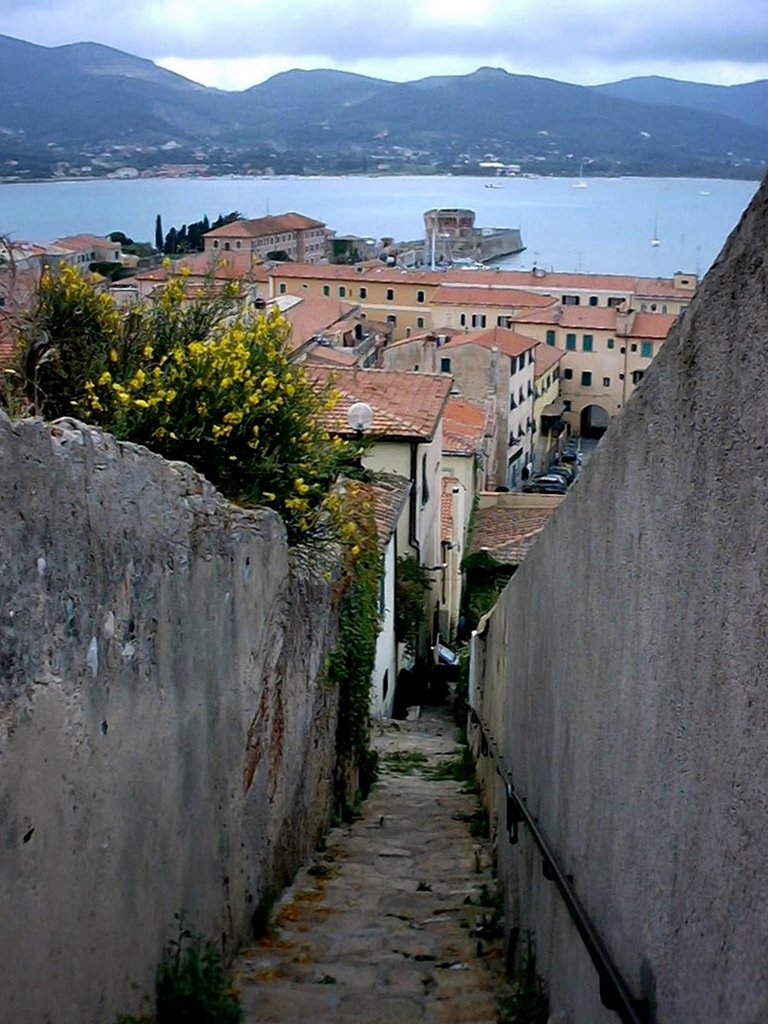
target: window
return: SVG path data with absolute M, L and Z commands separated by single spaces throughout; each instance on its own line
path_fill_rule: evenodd
M 280 295 L 281 294 L 285 294 L 286 292 L 286 284 L 284 283 L 280 283 L 279 288 Z
M 517 365 L 518 371 L 522 371 L 525 366 L 525 355 L 523 352 L 518 358 Z
M 607 341 L 607 349 L 609 350 L 613 350 L 615 346 L 615 340 L 612 338 L 608 338 Z
M 566 412 L 570 412 L 571 411 L 571 407 L 572 405 L 571 400 L 564 400 L 563 402 L 564 408 Z
M 429 490 L 427 476 L 427 456 L 425 453 L 422 457 L 422 469 L 421 492 L 421 503 L 423 507 L 429 500 L 430 495 Z
M 645 371 L 641 370 L 636 370 L 632 372 L 632 384 L 637 385 L 643 378 Z
M 667 308 L 667 304 L 662 304 L 661 311 L 663 314 L 667 314 L 668 310 Z
M 464 327 L 465 325 L 466 327 L 466 314 L 462 313 L 460 316 L 460 326 Z
M 531 397 L 533 394 L 533 387 L 531 382 L 530 381 L 528 382 L 527 391 L 528 397 Z
M 623 345 L 620 349 L 620 354 L 622 354 L 622 355 L 626 353 L 626 347 L 624 346 Z
M 416 294 L 416 299 L 417 303 L 424 303 L 425 299 L 425 292 L 422 290 L 418 290 Z
M 214 248 L 218 248 L 218 240 L 214 240 L 213 245 Z
M 564 368 L 563 375 L 564 379 L 569 380 L 573 379 L 573 368 Z
M 583 352 L 593 352 L 593 336 L 585 334 L 583 337 Z
M 514 393 L 513 392 L 510 396 L 510 409 L 513 410 L 517 408 L 517 403 L 515 399 Z
M 589 300 L 589 304 L 591 307 L 595 307 L 599 305 L 599 303 L 598 296 L 590 296 Z
M 555 381 L 559 380 L 560 376 L 560 369 L 559 367 L 555 367 L 552 375 L 553 381 Z
M 330 286 L 326 285 L 323 285 L 323 295 L 326 296 L 330 296 Z
M 395 315 L 388 315 L 387 318 L 387 323 L 392 326 L 396 326 L 397 319 Z
M 555 330 L 547 330 L 546 335 L 546 344 L 549 346 L 555 346 L 556 342 L 556 334 Z
M 386 300 L 389 301 L 393 301 L 394 299 L 394 290 L 390 288 L 386 290 Z
M 417 317 L 416 320 L 416 324 L 417 328 L 422 329 L 423 329 L 425 325 L 425 321 L 423 317 Z
M 578 306 L 580 303 L 580 297 L 577 295 L 562 295 L 562 304 L 568 306 Z
M 342 298 L 346 296 L 346 290 L 345 286 L 339 286 L 338 293 L 340 298 Z
M 566 350 L 571 351 L 576 351 L 576 334 L 566 334 Z
M 588 371 L 583 371 L 581 374 L 581 385 L 585 387 L 591 386 L 592 382 L 592 373 Z
M 446 357 L 442 357 L 440 361 L 440 373 L 451 373 L 451 359 Z
M 367 288 L 365 287 L 360 287 L 359 290 L 359 298 L 364 299 L 368 298 L 367 297 Z
M 622 297 L 618 297 L 614 296 L 615 297 L 609 297 L 607 304 L 610 307 L 615 307 L 619 306 L 623 303 L 624 299 Z
M 645 358 L 653 358 L 653 343 L 648 341 L 642 341 L 641 344 L 641 356 Z
M 472 326 L 475 327 L 485 328 L 486 324 L 486 314 L 472 314 Z
M 631 352 L 636 353 L 638 347 L 636 343 L 632 343 L 630 347 Z
M 534 353 L 532 348 L 528 352 L 527 357 L 527 361 L 528 365 L 531 365 L 534 361 Z
M 603 380 L 603 387 L 606 388 L 610 388 L 611 382 L 610 377 L 604 377 Z

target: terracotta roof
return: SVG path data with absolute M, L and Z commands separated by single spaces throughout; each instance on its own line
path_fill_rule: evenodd
M 562 328 L 593 329 L 615 331 L 617 322 L 616 308 L 610 307 L 572 306 L 565 305 L 561 307 L 559 322 Z
M 53 244 L 67 248 L 91 248 L 95 246 L 103 247 L 106 246 L 116 246 L 121 249 L 120 243 L 114 242 L 105 236 L 97 236 L 89 234 L 79 234 L 71 236 L 66 236 L 55 239 Z
M 553 296 L 534 293 L 515 288 L 500 287 L 441 284 L 435 291 L 432 302 L 438 305 L 457 305 L 478 307 L 482 306 L 540 308 L 551 306 L 558 301 Z
M 374 420 L 368 436 L 419 441 L 431 441 L 440 422 L 452 383 L 451 378 L 443 374 L 431 374 L 407 371 L 368 369 L 332 369 L 314 365 L 306 365 L 307 376 L 322 385 L 330 382 L 342 395 L 327 421 L 328 429 L 341 436 L 352 437 L 356 434 L 348 425 L 346 414 L 351 405 L 357 402 L 367 402 L 374 412 Z
M 433 286 L 457 284 L 472 288 L 487 286 L 526 290 L 551 296 L 560 302 L 563 294 L 576 291 L 602 293 L 607 297 L 635 294 L 647 299 L 660 298 L 689 299 L 695 289 L 675 288 L 672 280 L 615 275 L 587 274 L 498 270 L 405 271 L 399 268 L 387 267 L 378 260 L 354 266 L 305 264 L 283 264 L 270 271 L 274 277 L 351 280 L 372 277 L 383 282 L 394 283 L 405 278 L 411 284 Z M 691 281 L 695 280 L 695 275 L 686 275 Z
M 225 252 L 217 253 L 205 252 L 192 254 L 173 261 L 171 268 L 158 267 L 154 269 L 137 273 L 129 280 L 145 280 L 163 281 L 179 277 L 182 269 L 187 268 L 191 277 L 212 277 L 216 280 L 237 280 L 244 277 L 251 281 L 267 283 L 268 276 L 262 263 L 254 263 L 249 252 Z
M 635 338 L 662 339 L 666 338 L 676 319 L 676 315 L 642 312 L 636 314 L 627 336 Z
M 235 221 L 205 233 L 205 237 L 244 237 L 257 238 L 278 233 L 325 227 L 325 223 L 294 212 L 290 212 L 285 214 L 254 219 L 247 219 Z
M 497 563 L 505 565 L 519 565 L 526 555 L 554 511 L 554 507 L 512 508 L 497 505 L 489 508 L 481 508 L 477 510 L 471 544 L 470 554 L 477 554 L 485 550 Z
M 289 341 L 290 350 L 294 351 L 306 344 L 315 336 L 324 332 L 346 318 L 348 322 L 342 326 L 346 329 L 352 329 L 353 323 L 348 319 L 355 311 L 356 307 L 329 297 L 298 298 L 295 304 L 284 310 L 282 314 L 291 326 L 291 335 Z
M 538 343 L 534 351 L 534 372 L 536 379 L 547 372 L 564 357 L 565 352 L 553 346 L 550 346 L 543 343 Z
M 352 367 L 357 364 L 358 354 L 355 349 L 315 345 L 306 352 L 306 362 L 318 365 L 348 367 Z
M 456 478 L 450 477 L 441 477 L 441 486 L 440 522 L 441 532 L 441 540 L 445 541 L 449 541 L 453 540 L 454 527 L 453 512 L 453 502 L 452 493 L 453 487 L 460 485 L 460 481 Z
M 443 348 L 447 350 L 464 345 L 474 345 L 489 349 L 495 347 L 511 358 L 515 358 L 538 344 L 536 340 L 506 328 L 496 327 L 489 329 L 465 332 L 452 336 Z
M 495 412 L 493 403 L 489 401 L 478 401 L 449 397 L 445 409 L 443 420 L 443 453 L 472 456 L 482 449 L 485 437 L 493 435 Z
M 356 482 L 354 486 L 372 504 L 374 517 L 376 524 L 380 551 L 383 554 L 397 526 L 411 489 L 411 482 L 407 479 L 395 474 L 378 473 L 372 483 Z

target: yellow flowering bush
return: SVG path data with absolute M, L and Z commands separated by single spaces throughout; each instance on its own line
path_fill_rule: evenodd
M 84 405 L 89 415 L 122 438 L 142 443 L 171 459 L 190 462 L 230 498 L 244 504 L 269 504 L 282 514 L 293 538 L 310 531 L 317 524 L 321 504 L 342 465 L 353 460 L 352 446 L 334 441 L 320 424 L 320 415 L 333 405 L 338 397 L 330 388 L 319 394 L 302 369 L 289 361 L 287 322 L 277 316 L 260 316 L 252 320 L 236 319 L 218 327 L 207 340 L 177 345 L 157 357 L 151 346 L 142 349 L 142 361 L 129 375 L 120 377 L 109 369 L 86 383 Z
M 283 516 L 293 539 L 312 531 L 321 517 L 321 506 L 341 468 L 354 462 L 356 451 L 345 442 L 331 438 L 320 422 L 339 396 L 330 388 L 318 393 L 302 369 L 289 361 L 287 322 L 278 316 L 245 315 L 238 282 L 219 290 L 204 287 L 189 293 L 185 275 L 172 279 L 154 300 L 137 304 L 126 312 L 117 309 L 110 294 L 102 294 L 75 269 L 64 265 L 56 274 L 46 272 L 41 279 L 35 316 L 28 321 L 21 339 L 23 352 L 13 380 L 25 397 L 27 408 L 50 419 L 71 414 L 102 426 L 120 438 L 142 443 L 168 458 L 189 462 L 235 502 L 271 505 Z

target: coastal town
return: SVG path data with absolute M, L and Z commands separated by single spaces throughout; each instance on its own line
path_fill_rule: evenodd
M 288 324 L 290 359 L 321 386 L 331 381 L 342 395 L 333 429 L 341 436 L 367 435 L 366 467 L 389 476 L 372 491 L 393 572 L 398 558 L 416 552 L 422 567 L 440 567 L 430 580 L 428 645 L 455 641 L 464 614 L 466 558 L 483 553 L 511 573 L 576 478 L 584 449 L 595 443 L 637 388 L 677 318 L 696 293 L 697 277 L 680 272 L 670 279 L 513 270 L 484 265 L 478 259 L 523 248 L 515 229 L 479 230 L 471 210 L 427 210 L 423 238 L 402 243 L 351 236 L 338 237 L 323 221 L 296 212 L 225 222 L 202 235 L 202 251 L 166 258 L 124 252 L 122 241 L 84 234 L 44 242 L 6 241 L 0 278 L 0 308 L 3 326 L 0 359 L 8 366 L 14 355 L 13 319 L 34 299 L 43 268 L 75 267 L 126 316 L 137 303 L 157 302 L 172 282 L 182 282 L 187 302 L 234 285 L 250 318 L 282 317 Z M 393 713 L 394 685 L 404 666 L 391 630 L 387 650 L 380 658 L 370 707 L 377 716 Z M 345 417 L 362 403 L 372 411 L 361 427 Z

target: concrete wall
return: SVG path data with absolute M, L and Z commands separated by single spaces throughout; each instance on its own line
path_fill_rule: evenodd
M 475 642 L 479 709 L 505 750 L 506 766 L 636 996 L 648 998 L 658 1023 L 754 1024 L 768 1019 L 768 887 L 765 870 L 768 835 L 768 467 L 765 456 L 768 379 L 765 346 L 768 335 L 768 190 L 765 184 L 626 409 L 603 439 L 576 488 L 566 498 L 502 596 L 483 640 Z M 535 931 L 539 967 L 549 979 L 553 1010 L 563 1010 L 571 1024 L 602 1024 L 618 1018 L 601 1007 L 596 975 L 528 836 L 516 846 L 508 844 L 502 816 L 498 856 L 511 926 Z M 482 774 L 496 799 L 500 788 L 484 758 Z
M 229 951 L 249 933 L 250 918 L 267 886 L 278 889 L 312 848 L 329 818 L 337 697 L 318 677 L 335 638 L 336 618 L 322 573 L 290 561 L 281 520 L 269 510 L 243 512 L 228 504 L 192 470 L 74 424 L 11 423 L 0 417 L 0 1020 L 30 1024 L 111 1024 L 119 1012 L 137 1012 L 142 995 L 151 992 L 156 964 L 176 912 L 185 908 L 193 925 Z

